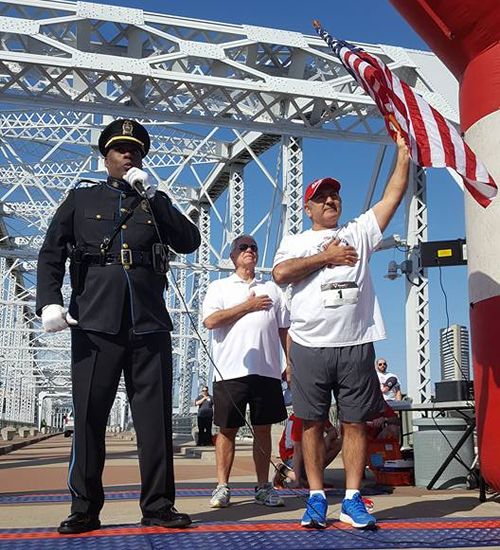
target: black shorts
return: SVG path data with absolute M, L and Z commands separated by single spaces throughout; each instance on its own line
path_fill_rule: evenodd
M 297 417 L 306 420 L 323 420 L 328 418 L 332 390 L 337 403 L 339 420 L 345 422 L 360 423 L 378 417 L 385 408 L 385 404 L 374 365 L 375 355 L 373 344 L 369 343 L 335 348 L 319 348 L 305 347 L 293 342 L 289 353 L 292 364 L 292 398 L 294 411 Z
M 252 425 L 267 425 L 279 422 L 285 419 L 287 415 L 282 392 L 281 381 L 274 378 L 257 375 L 248 375 L 248 376 L 227 380 L 216 381 L 213 385 L 214 411 L 214 424 L 222 428 L 239 428 L 245 424 L 245 415 L 247 404 L 250 404 L 250 420 Z

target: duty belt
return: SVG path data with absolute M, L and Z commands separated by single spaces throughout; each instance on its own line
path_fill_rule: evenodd
M 111 265 L 121 265 L 127 269 L 134 266 L 153 267 L 152 254 L 148 251 L 137 251 L 129 249 L 121 249 L 119 254 L 108 253 L 104 255 L 98 254 L 92 254 L 86 253 L 82 255 L 82 263 L 89 265 L 98 265 L 102 266 Z

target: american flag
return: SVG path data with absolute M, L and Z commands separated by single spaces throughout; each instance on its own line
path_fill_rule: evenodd
M 465 186 L 478 203 L 484 207 L 488 206 L 497 193 L 497 186 L 482 163 L 461 137 L 456 128 L 431 106 L 406 83 L 398 78 L 381 60 L 358 47 L 341 40 L 334 39 L 318 22 L 314 20 L 313 25 L 319 35 L 331 48 L 338 57 L 346 69 L 373 99 L 384 118 L 388 132 L 394 139 L 396 130 L 400 132 L 406 141 L 412 160 L 423 167 L 451 167 L 462 176 Z

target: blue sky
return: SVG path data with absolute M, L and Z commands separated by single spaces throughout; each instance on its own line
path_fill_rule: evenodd
M 429 49 L 387 0 L 360 0 L 349 2 L 312 0 L 300 3 L 280 0 L 254 0 L 250 2 L 228 2 L 224 0 L 186 0 L 174 3 L 161 3 L 151 0 L 108 0 L 108 4 L 141 8 L 148 11 L 229 23 L 257 25 L 314 34 L 310 20 L 317 18 L 333 34 L 344 39 L 362 42 L 389 44 L 418 49 Z M 369 144 L 347 144 L 334 141 L 306 140 L 304 147 L 304 182 L 328 175 L 338 177 L 343 183 L 344 212 L 343 221 L 360 214 L 377 149 Z M 400 375 L 404 383 L 406 375 L 405 335 L 404 326 L 405 286 L 403 277 L 392 282 L 384 278 L 389 260 L 400 262 L 404 259 L 402 251 L 393 250 L 375 254 L 372 263 L 372 275 L 386 324 L 388 340 L 376 344 L 377 353 L 387 358 L 390 370 Z M 429 240 L 453 239 L 465 236 L 463 194 L 445 171 L 428 170 Z M 469 325 L 466 268 L 462 266 L 442 269 L 443 283 L 448 296 L 448 304 L 451 323 Z M 446 326 L 444 299 L 439 286 L 437 269 L 430 269 L 429 273 L 431 360 L 431 375 L 434 382 L 440 379 L 438 346 L 439 329 Z M 405 235 L 404 208 L 400 209 L 385 234 Z M 245 173 L 248 180 L 262 178 L 258 171 L 249 167 Z M 383 191 L 381 186 L 377 190 L 377 197 Z
M 180 2 L 159 2 L 152 0 L 108 0 L 102 3 L 140 8 L 148 11 L 236 24 L 249 24 L 314 34 L 311 24 L 312 19 L 318 19 L 332 32 L 347 40 L 391 44 L 420 49 L 428 49 L 425 44 L 403 19 L 387 0 L 358 0 L 354 2 L 340 2 L 339 0 L 298 2 L 279 0 L 259 0 L 231 2 L 224 0 L 184 0 Z

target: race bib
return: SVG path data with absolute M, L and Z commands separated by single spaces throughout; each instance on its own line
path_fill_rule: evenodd
M 330 282 L 321 285 L 321 294 L 324 307 L 337 307 L 349 304 L 355 304 L 358 302 L 359 288 L 355 282 Z

